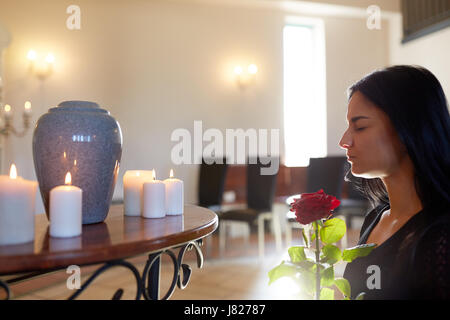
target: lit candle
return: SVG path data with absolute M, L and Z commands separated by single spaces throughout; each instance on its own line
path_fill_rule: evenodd
M 143 190 L 143 218 L 160 218 L 165 217 L 166 212 L 165 203 L 165 184 L 161 181 L 156 179 L 155 169 L 153 172 L 153 179 L 144 183 Z
M 143 209 L 143 186 L 144 182 L 152 180 L 152 171 L 146 170 L 127 170 L 123 178 L 124 196 L 124 211 L 126 216 L 141 216 Z
M 166 211 L 167 215 L 176 215 L 183 214 L 184 204 L 184 192 L 183 181 L 179 179 L 173 178 L 173 171 L 171 168 L 170 173 L 170 178 L 164 180 L 166 196 Z
M 79 236 L 82 231 L 82 189 L 75 186 L 71 185 L 71 175 L 69 171 L 65 178 L 65 185 L 57 186 L 50 191 L 50 236 L 55 237 L 72 237 Z
M 10 169 L 10 176 L 0 176 L 0 245 L 16 244 L 29 242 L 34 240 L 35 229 L 35 202 L 37 187 L 37 182 L 27 180 L 17 176 L 17 169 L 13 163 Z

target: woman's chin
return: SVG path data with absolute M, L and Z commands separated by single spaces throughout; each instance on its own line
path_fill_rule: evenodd
M 353 175 L 353 176 L 363 178 L 367 178 L 367 174 L 366 170 L 364 170 L 353 163 L 352 163 L 351 167 L 351 171 Z
M 380 175 L 373 172 L 359 169 L 352 166 L 351 171 L 353 176 L 361 178 L 370 179 L 379 178 L 380 176 Z

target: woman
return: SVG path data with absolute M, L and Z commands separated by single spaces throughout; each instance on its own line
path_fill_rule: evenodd
M 353 298 L 361 292 L 365 292 L 365 299 L 415 299 L 450 298 L 450 118 L 446 98 L 440 83 L 430 71 L 418 66 L 394 66 L 371 73 L 350 87 L 347 120 L 349 124 L 339 144 L 346 150 L 351 173 L 359 187 L 371 201 L 375 208 L 366 215 L 361 231 L 359 244 L 374 243 L 378 246 L 366 257 L 359 258 L 347 265 L 344 276 L 350 283 Z

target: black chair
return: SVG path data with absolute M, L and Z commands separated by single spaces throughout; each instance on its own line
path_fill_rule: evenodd
M 334 196 L 337 198 L 341 198 L 344 182 L 346 158 L 345 156 L 329 156 L 331 157 L 317 158 L 310 158 L 310 164 L 307 170 L 307 184 L 306 188 L 308 193 L 319 191 L 321 188 L 326 193 Z
M 221 209 L 226 177 L 227 169 L 228 165 L 227 164 L 226 158 L 202 158 L 202 162 L 200 168 L 198 186 L 198 205 L 209 209 L 218 213 Z M 209 254 L 211 251 L 213 239 L 210 237 L 205 238 L 206 253 Z
M 219 235 L 220 251 L 222 255 L 225 248 L 226 232 L 226 228 L 229 222 L 240 222 L 247 223 L 250 228 L 252 224 L 257 223 L 258 227 L 258 244 L 260 257 L 264 256 L 264 220 L 272 220 L 273 224 L 277 248 L 281 251 L 281 230 L 280 223 L 278 218 L 272 209 L 275 193 L 278 171 L 274 174 L 269 175 L 261 174 L 262 168 L 270 166 L 262 163 L 268 163 L 268 159 L 258 159 L 252 158 L 247 160 L 247 179 L 246 181 L 247 195 L 246 199 L 247 205 L 245 209 L 234 209 L 219 213 Z M 279 161 L 279 158 L 270 158 L 271 161 Z M 248 243 L 248 236 L 245 241 Z
M 198 188 L 198 204 L 199 206 L 208 208 L 214 211 L 219 211 L 221 207 L 224 190 L 227 167 L 226 158 L 203 158 L 200 168 Z
M 334 196 L 339 199 L 341 198 L 344 182 L 346 158 L 345 156 L 329 156 L 331 157 L 317 158 L 311 158 L 307 171 L 306 193 L 311 193 L 319 191 L 321 188 L 326 193 Z M 299 225 L 295 218 L 295 214 L 292 212 L 288 212 L 287 217 L 288 222 L 286 228 L 286 240 L 288 247 L 291 241 L 292 235 L 291 228 Z M 296 198 L 300 195 L 294 195 L 287 199 L 286 204 L 290 205 L 294 198 Z

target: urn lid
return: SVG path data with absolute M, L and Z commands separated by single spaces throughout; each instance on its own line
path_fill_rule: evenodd
M 50 112 L 61 111 L 76 111 L 91 112 L 110 113 L 106 110 L 101 108 L 100 107 L 97 103 L 88 101 L 81 101 L 73 100 L 71 101 L 66 101 L 59 103 L 57 107 L 51 108 L 49 110 Z

